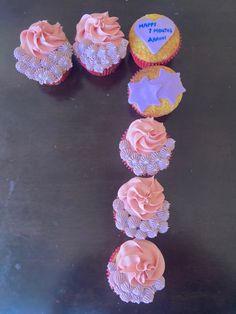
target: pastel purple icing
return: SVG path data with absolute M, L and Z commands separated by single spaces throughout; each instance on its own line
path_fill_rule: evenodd
M 158 77 L 152 80 L 151 80 L 146 76 L 142 78 L 139 82 L 132 82 L 128 84 L 129 90 L 129 98 L 128 100 L 129 104 L 136 104 L 141 112 L 144 112 L 148 106 L 153 105 L 160 106 L 160 99 L 167 99 L 173 106 L 175 102 L 178 95 L 186 91 L 182 84 L 180 77 L 180 73 L 170 73 L 164 70 L 165 69 L 161 69 Z
M 115 212 L 115 222 L 117 229 L 123 231 L 127 236 L 131 238 L 144 239 L 147 237 L 152 238 L 156 237 L 158 233 L 163 233 L 167 232 L 169 228 L 167 221 L 169 218 L 169 211 L 170 203 L 165 200 L 162 206 L 153 216 L 153 217 L 147 220 L 142 220 L 136 216 L 129 214 L 125 209 L 123 201 L 118 198 L 113 201 L 113 208 Z
M 155 21 L 145 18 L 138 20 L 135 25 L 134 30 L 136 34 L 145 44 L 152 54 L 156 54 L 162 47 L 170 38 L 173 34 L 175 30 L 176 26 L 172 20 L 166 17 L 161 17 Z
M 126 139 L 122 140 L 119 144 L 120 154 L 121 159 L 127 164 L 129 168 L 133 171 L 136 176 L 153 176 L 157 174 L 161 170 L 166 169 L 169 165 L 169 160 L 173 151 L 175 147 L 175 142 L 172 138 L 168 138 L 162 149 L 158 152 L 155 152 L 147 154 L 137 154 L 132 148 L 130 144 Z
M 125 302 L 128 303 L 128 302 L 140 304 L 142 302 L 147 304 L 152 302 L 154 298 L 155 293 L 165 288 L 165 281 L 164 276 L 155 281 L 151 287 L 145 287 L 140 284 L 134 287 L 130 285 L 125 274 L 120 272 L 116 264 L 111 261 L 107 264 L 108 277 L 108 281 L 111 287 L 117 295 L 119 295 L 120 299 Z

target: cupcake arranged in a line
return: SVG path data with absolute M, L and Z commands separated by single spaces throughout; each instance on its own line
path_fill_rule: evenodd
M 65 35 L 60 24 L 58 23 L 52 25 L 45 21 L 39 21 L 33 24 L 27 29 L 22 31 L 20 35 L 20 46 L 14 50 L 14 55 L 17 60 L 16 67 L 17 71 L 25 75 L 30 79 L 37 81 L 42 85 L 58 85 L 66 78 L 69 73 L 69 71 L 72 67 L 72 59 L 73 49 Z
M 119 296 L 121 300 L 127 303 L 129 302 L 136 303 L 150 303 L 153 301 L 155 293 L 165 287 L 165 280 L 163 276 L 165 268 L 165 264 L 163 256 L 161 252 L 156 245 L 149 241 L 145 240 L 138 240 L 136 239 L 127 241 L 114 251 L 109 261 L 107 268 L 107 275 L 109 284 L 112 290 Z
M 128 94 L 129 96 L 128 101 L 131 106 L 142 116 L 147 117 L 159 117 L 170 113 L 177 108 L 182 98 L 184 92 L 186 91 L 182 84 L 180 77 L 180 73 L 176 73 L 175 71 L 170 68 L 163 66 L 152 66 L 140 70 L 133 76 L 128 85 Z
M 145 239 L 146 237 L 153 238 L 157 236 L 158 232 L 163 233 L 167 232 L 168 228 L 169 210 L 170 205 L 168 201 L 166 201 L 163 193 L 164 189 L 154 177 L 146 178 L 138 177 L 134 177 L 119 188 L 117 198 L 113 201 L 114 218 L 117 229 L 123 231 L 128 237 L 140 239 Z
M 148 14 L 138 19 L 134 24 L 133 24 L 129 33 L 129 40 L 131 53 L 135 62 L 138 66 L 142 68 L 153 65 L 160 64 L 167 64 L 170 60 L 174 58 L 178 51 L 180 47 L 181 39 L 180 33 L 178 28 L 172 20 L 167 17 L 163 15 L 157 14 Z
M 169 161 L 172 152 L 175 146 L 175 142 L 172 138 L 168 138 L 167 135 L 166 130 L 163 124 L 154 120 L 154 118 L 144 118 L 142 119 L 138 119 L 132 122 L 127 131 L 123 134 L 120 144 L 119 142 L 120 156 L 126 166 L 137 176 L 153 176 L 161 170 L 166 169 L 169 165 Z
M 84 14 L 76 27 L 76 33 L 75 42 L 73 46 L 75 55 L 83 67 L 87 69 L 92 74 L 98 76 L 105 76 L 110 74 L 116 70 L 122 59 L 124 59 L 126 55 L 128 42 L 124 37 L 124 33 L 122 31 L 117 17 L 110 17 L 107 11 L 103 13 Z

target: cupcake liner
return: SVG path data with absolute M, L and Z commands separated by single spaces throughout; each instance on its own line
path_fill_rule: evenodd
M 117 69 L 121 62 L 121 60 L 118 62 L 120 63 L 114 64 L 110 67 L 104 70 L 102 73 L 91 70 L 88 70 L 86 66 L 86 65 L 81 62 L 79 58 L 78 60 L 79 62 L 90 74 L 101 77 L 107 76 L 114 72 Z
M 178 53 L 181 47 L 182 42 L 181 35 L 180 36 L 180 40 L 179 45 L 173 53 L 172 55 L 171 55 L 166 59 L 160 62 L 149 62 L 139 59 L 134 53 L 130 47 L 130 52 L 132 56 L 134 61 L 140 68 L 144 68 L 149 66 L 158 65 L 165 65 L 169 63 Z

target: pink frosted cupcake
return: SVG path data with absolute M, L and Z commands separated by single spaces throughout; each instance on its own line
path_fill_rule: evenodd
M 132 122 L 129 127 L 127 131 L 123 136 L 119 145 L 120 153 L 121 158 L 127 167 L 134 172 L 135 175 L 140 176 L 153 176 L 161 170 L 166 169 L 169 165 L 169 161 L 172 152 L 175 146 L 175 142 L 172 138 L 168 138 L 167 135 L 166 130 L 163 124 L 154 120 L 153 118 L 145 118 L 141 119 L 138 119 Z
M 72 67 L 72 47 L 66 37 L 59 23 L 52 25 L 45 21 L 39 21 L 31 25 L 27 30 L 23 30 L 20 35 L 20 46 L 14 50 L 14 55 L 17 60 L 16 67 L 17 71 L 25 75 L 30 79 L 37 81 L 42 85 L 58 85 L 66 78 L 69 73 L 69 71 Z
M 113 201 L 113 206 L 115 222 L 117 228 L 125 233 L 128 237 L 140 239 L 145 239 L 146 237 L 153 238 L 157 236 L 158 232 L 163 233 L 167 232 L 168 228 L 169 209 L 170 205 L 168 201 L 166 201 L 163 193 L 164 189 L 157 180 L 153 177 L 148 178 L 134 177 L 119 188 L 117 198 Z
M 73 46 L 75 55 L 83 67 L 87 69 L 92 74 L 99 76 L 105 76 L 110 74 L 115 71 L 122 59 L 126 56 L 128 41 L 124 39 L 124 35 L 120 28 L 117 17 L 109 17 L 108 12 L 103 13 L 84 14 L 76 27 L 76 33 L 75 42 Z
M 153 301 L 155 293 L 165 287 L 165 280 L 163 275 L 165 268 L 165 264 L 163 256 L 161 252 L 156 245 L 149 241 L 145 240 L 138 240 L 136 239 L 127 241 L 121 245 L 118 249 L 115 250 L 110 259 L 107 268 L 107 275 L 109 284 L 112 290 L 119 296 L 121 300 L 127 303 L 129 302 L 136 303 L 150 303 Z

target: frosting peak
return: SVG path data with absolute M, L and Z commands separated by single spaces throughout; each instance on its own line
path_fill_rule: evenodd
M 143 119 L 138 119 L 132 122 L 129 127 L 126 134 L 126 139 L 131 145 L 134 150 L 135 151 L 140 154 L 145 154 L 153 152 L 159 152 L 167 140 L 167 136 L 165 128 L 163 124 L 154 120 L 153 118 L 145 118 Z
M 129 240 L 122 244 L 116 256 L 116 264 L 121 273 L 125 274 L 129 282 L 132 286 L 136 286 L 140 284 L 145 287 L 151 286 L 163 275 L 165 267 L 165 263 L 162 254 L 155 244 L 149 241 L 145 240 Z
M 20 35 L 21 47 L 24 51 L 30 55 L 37 57 L 41 59 L 45 58 L 49 53 L 57 48 L 61 45 L 66 41 L 66 37 L 62 29 L 61 24 L 57 23 L 53 25 L 49 24 L 46 20 L 42 21 L 39 21 L 31 25 L 27 30 L 23 30 Z
M 163 192 L 164 189 L 154 177 L 146 178 L 135 177 L 130 180 L 119 188 L 118 195 L 119 199 L 123 201 L 124 207 L 130 214 L 138 217 L 143 220 L 147 220 L 153 217 L 154 215 L 162 206 L 165 198 Z
M 76 27 L 77 32 L 76 35 L 75 40 L 79 42 L 86 40 L 90 41 L 95 44 L 99 44 L 104 45 L 110 43 L 117 45 L 119 45 L 124 35 L 120 28 L 117 17 L 109 17 L 108 11 L 104 13 L 99 13 L 87 14 L 83 15 Z

